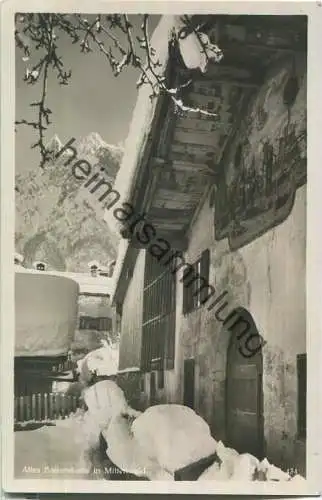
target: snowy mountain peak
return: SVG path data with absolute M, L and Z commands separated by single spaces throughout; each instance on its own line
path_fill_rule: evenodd
M 123 149 L 117 146 L 106 143 L 102 138 L 99 133 L 95 132 L 91 132 L 90 134 L 80 140 L 77 147 L 78 151 L 84 155 L 96 155 L 104 151 L 109 151 L 114 154 L 120 155 Z
M 74 151 L 68 148 L 58 157 L 54 156 L 71 138 L 65 137 L 63 145 L 56 133 L 50 140 L 47 145 L 53 156 L 50 168 L 30 170 L 16 175 L 16 186 L 19 193 L 16 197 L 16 217 L 15 238 L 17 251 L 25 256 L 26 267 L 31 266 L 32 262 L 39 260 L 46 262 L 50 269 L 75 272 L 88 272 L 87 263 L 95 257 L 100 263 L 108 262 L 115 259 L 118 242 L 118 235 L 113 233 L 104 221 L 100 213 L 79 195 L 80 183 L 76 181 L 71 169 L 66 166 L 66 160 L 69 154 L 74 161 Z M 87 137 L 83 138 L 84 150 L 80 149 L 78 141 L 72 145 L 77 154 L 77 158 L 88 161 L 92 167 L 98 171 L 104 170 L 112 184 L 119 169 L 123 151 L 121 148 L 111 147 L 102 140 L 99 135 L 94 133 Z

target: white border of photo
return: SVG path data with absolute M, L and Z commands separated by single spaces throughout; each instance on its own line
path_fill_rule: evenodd
M 320 382 L 322 378 L 321 360 L 322 324 L 320 299 L 322 295 L 322 281 L 320 277 L 322 261 L 320 226 L 320 215 L 322 211 L 321 187 L 322 183 L 321 148 L 322 114 L 320 110 L 322 80 L 320 71 L 322 20 L 322 4 L 318 2 L 259 1 L 193 2 L 112 2 L 93 0 L 8 0 L 1 3 L 1 240 L 1 415 L 2 467 L 2 487 L 5 492 L 40 493 L 181 493 L 214 494 L 300 496 L 317 495 L 322 491 L 321 468 L 322 414 Z M 307 480 L 300 483 L 238 482 L 198 482 L 137 482 L 94 480 L 19 480 L 14 478 L 13 386 L 14 340 L 14 268 L 13 264 L 15 207 L 14 192 L 15 159 L 14 155 L 15 77 L 14 12 L 27 12 L 25 11 L 107 13 L 115 12 L 169 14 L 194 13 L 241 14 L 308 15 L 308 161 L 307 250 L 307 347 L 308 370 L 307 415 Z

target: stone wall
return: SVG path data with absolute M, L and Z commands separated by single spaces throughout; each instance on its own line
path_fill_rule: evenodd
M 302 443 L 297 441 L 297 388 L 296 355 L 306 352 L 305 281 L 305 223 L 306 191 L 305 186 L 298 190 L 292 213 L 285 222 L 238 251 L 231 252 L 227 241 L 215 242 L 206 228 L 210 228 L 211 208 L 206 203 L 196 223 L 187 258 L 187 262 L 193 262 L 206 247 L 211 249 L 210 282 L 218 292 L 227 291 L 225 299 L 220 304 L 228 303 L 221 314 L 225 319 L 236 307 L 245 307 L 251 314 L 260 333 L 267 343 L 262 350 L 263 358 L 264 423 L 267 455 L 282 465 L 292 462 L 294 455 L 299 458 L 299 467 L 303 468 L 304 455 Z M 206 306 L 181 317 L 177 323 L 177 331 L 180 337 L 177 358 L 181 362 L 177 372 L 172 373 L 172 383 L 168 388 L 169 399 L 173 399 L 174 385 L 176 398 L 182 400 L 183 359 L 196 358 L 196 408 L 207 420 L 218 438 L 225 439 L 225 398 L 226 358 L 230 334 L 215 317 L 216 308 L 208 312 Z

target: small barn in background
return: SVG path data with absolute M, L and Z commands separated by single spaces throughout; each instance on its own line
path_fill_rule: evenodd
M 115 328 L 113 310 L 110 304 L 110 298 L 111 278 L 99 275 L 95 277 L 85 274 L 27 269 L 16 265 L 15 270 L 16 325 L 15 342 L 15 396 L 51 392 L 53 380 L 61 373 L 71 370 L 73 358 L 82 357 L 88 352 L 101 346 L 101 339 L 110 339 L 117 343 L 118 337 Z

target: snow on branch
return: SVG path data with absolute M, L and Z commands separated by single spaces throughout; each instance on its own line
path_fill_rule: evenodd
M 29 104 L 35 109 L 35 120 L 20 119 L 16 121 L 16 125 L 24 125 L 33 128 L 37 134 L 37 141 L 30 147 L 40 149 L 41 167 L 51 159 L 51 151 L 47 150 L 45 142 L 45 133 L 51 122 L 52 110 L 47 106 L 48 80 L 50 71 L 56 75 L 59 84 L 68 85 L 72 75 L 71 69 L 66 70 L 63 58 L 58 53 L 60 36 L 67 36 L 72 44 L 79 44 L 82 53 L 88 54 L 96 50 L 100 52 L 116 77 L 130 67 L 137 69 L 140 74 L 137 84 L 138 89 L 145 84 L 151 87 L 151 100 L 161 94 L 169 96 L 176 112 L 213 116 L 217 114 L 202 109 L 188 106 L 183 101 L 183 91 L 191 84 L 191 80 L 179 83 L 174 87 L 170 87 L 156 51 L 150 44 L 149 15 L 144 13 L 139 31 L 135 30 L 127 14 L 119 14 L 86 16 L 79 14 L 46 14 L 16 14 L 15 45 L 23 52 L 22 59 L 26 64 L 24 79 L 26 84 L 39 86 L 40 96 L 38 100 Z M 181 16 L 172 28 L 168 49 L 178 53 L 187 69 L 198 69 L 202 72 L 206 71 L 210 60 L 218 62 L 222 59 L 222 51 L 211 42 L 200 26 L 194 26 L 189 16 Z M 31 60 L 35 61 L 32 65 Z

